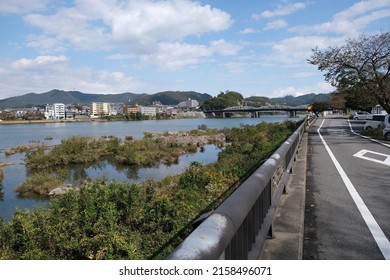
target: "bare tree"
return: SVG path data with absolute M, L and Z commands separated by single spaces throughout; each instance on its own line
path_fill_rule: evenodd
M 357 39 L 348 39 L 343 46 L 330 47 L 326 50 L 322 51 L 317 48 L 313 50 L 312 58 L 307 61 L 311 64 L 316 65 L 320 71 L 326 71 L 325 80 L 329 82 L 334 86 L 337 87 L 339 92 L 352 92 L 367 95 L 368 100 L 372 95 L 379 104 L 390 114 L 390 32 L 382 32 L 382 33 L 369 36 L 362 35 Z

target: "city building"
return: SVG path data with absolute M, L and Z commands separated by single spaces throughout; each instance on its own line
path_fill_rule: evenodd
M 110 103 L 104 102 L 92 102 L 90 105 L 90 114 L 91 118 L 95 118 L 107 116 L 111 114 L 111 107 Z
M 137 113 L 139 112 L 138 105 L 134 106 L 124 106 L 123 109 L 123 114 L 127 115 L 128 114 Z
M 156 107 L 143 106 L 139 106 L 138 109 L 141 114 L 149 116 L 156 116 L 157 112 Z
M 179 108 L 183 110 L 184 109 L 194 109 L 198 107 L 199 107 L 199 102 L 196 100 L 191 99 L 189 98 L 188 100 L 181 102 L 178 104 L 178 108 Z
M 55 120 L 65 119 L 66 115 L 65 110 L 65 104 L 61 103 L 53 103 L 55 104 L 50 104 L 46 105 L 44 114 L 46 119 L 50 119 Z

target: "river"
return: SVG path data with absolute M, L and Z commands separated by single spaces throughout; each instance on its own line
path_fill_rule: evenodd
M 2 181 L 3 188 L 0 192 L 0 218 L 7 220 L 11 219 L 16 209 L 30 209 L 36 206 L 46 206 L 49 200 L 43 197 L 27 198 L 19 197 L 14 188 L 27 179 L 30 173 L 24 164 L 24 154 L 17 154 L 9 156 L 5 155 L 5 148 L 31 144 L 33 142 L 44 143 L 48 145 L 60 144 L 61 140 L 74 135 L 89 136 L 104 136 L 113 135 L 123 139 L 130 135 L 136 138 L 142 138 L 145 132 L 185 131 L 197 129 L 199 125 L 205 125 L 209 128 L 215 128 L 219 129 L 237 127 L 244 125 L 252 125 L 262 122 L 283 122 L 289 118 L 285 115 L 276 115 L 274 116 L 263 116 L 259 118 L 192 119 L 156 120 L 129 122 L 90 122 L 68 123 L 23 124 L 7 125 L 0 125 L 0 162 L 12 165 L 3 167 L 4 177 Z M 112 164 L 110 161 L 106 160 L 96 164 L 71 166 L 66 171 L 68 184 L 86 177 L 97 178 L 105 177 L 111 180 L 135 183 L 147 179 L 161 179 L 168 175 L 180 174 L 193 160 L 206 164 L 217 161 L 219 149 L 213 145 L 207 145 L 204 150 L 193 154 L 181 156 L 177 164 L 167 165 L 162 164 L 157 167 L 145 168 L 133 168 L 128 166 Z M 53 140 L 45 140 L 49 135 Z

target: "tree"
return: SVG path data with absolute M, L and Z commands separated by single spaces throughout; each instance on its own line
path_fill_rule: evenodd
M 329 108 L 329 104 L 325 102 L 314 102 L 312 105 L 312 111 L 316 114 L 320 113 L 321 112 L 325 111 Z
M 365 96 L 369 98 L 373 97 L 375 101 L 381 105 L 386 111 L 390 113 L 390 32 L 384 32 L 369 36 L 362 35 L 356 39 L 348 39 L 343 46 L 330 47 L 326 50 L 322 51 L 317 48 L 313 50 L 312 58 L 307 61 L 311 64 L 316 65 L 320 71 L 326 71 L 325 80 L 329 82 L 338 89 L 339 92 L 348 92 L 352 94 L 357 94 Z M 365 97 L 360 96 L 363 100 Z
M 242 105 L 244 98 L 240 93 L 232 91 L 227 91 L 225 92 L 220 92 L 217 97 L 212 98 L 207 100 L 203 102 L 202 107 L 201 105 L 202 110 L 221 110 L 230 107 Z

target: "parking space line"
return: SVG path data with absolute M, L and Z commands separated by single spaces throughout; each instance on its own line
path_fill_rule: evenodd
M 390 155 L 385 154 L 363 149 L 352 156 L 359 158 L 374 162 L 390 166 Z
M 354 202 L 363 218 L 385 259 L 386 260 L 390 260 L 390 243 L 389 241 L 371 213 L 347 175 L 338 161 L 322 136 L 320 131 L 325 121 L 324 118 L 317 132 L 325 148 L 334 164 L 344 183 Z

